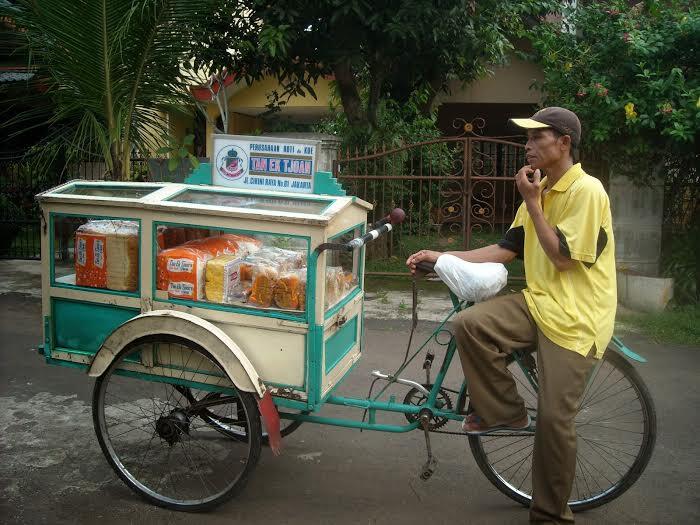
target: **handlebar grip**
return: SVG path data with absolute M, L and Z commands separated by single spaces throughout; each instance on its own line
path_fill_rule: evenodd
M 435 271 L 435 263 L 431 262 L 423 261 L 416 263 L 416 270 L 422 273 L 428 274 L 429 273 L 434 273 Z

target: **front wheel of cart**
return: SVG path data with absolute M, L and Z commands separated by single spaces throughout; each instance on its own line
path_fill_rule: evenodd
M 260 418 L 254 395 L 237 389 L 218 362 L 203 348 L 183 338 L 172 336 L 149 336 L 133 343 L 123 349 L 95 384 L 93 395 L 93 419 L 98 441 L 108 461 L 118 475 L 132 490 L 156 505 L 180 511 L 201 511 L 208 510 L 228 500 L 243 489 L 260 456 L 262 431 Z M 208 420 L 212 410 L 226 418 L 229 428 L 235 428 L 238 434 L 246 436 L 246 440 L 232 440 L 212 426 Z M 184 390 L 193 395 L 183 395 Z

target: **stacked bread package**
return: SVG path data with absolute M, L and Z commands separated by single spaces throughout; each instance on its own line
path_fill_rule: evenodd
M 93 220 L 82 225 L 76 230 L 75 239 L 75 257 L 76 285 L 122 291 L 133 291 L 138 288 L 139 229 L 137 221 L 121 220 Z
M 179 246 L 162 250 L 157 255 L 157 288 L 168 292 L 169 297 L 199 301 L 205 299 L 206 269 L 208 261 L 225 255 L 242 257 L 246 255 L 249 248 L 255 244 L 255 239 L 231 234 L 222 235 L 191 240 Z M 217 292 L 217 284 L 212 284 L 213 296 L 220 300 L 216 302 L 223 302 L 224 297 L 223 290 L 224 271 L 231 269 L 231 265 L 217 263 L 212 268 L 210 279 L 213 283 L 221 281 L 220 286 L 223 291 Z M 239 240 L 244 241 L 246 248 L 240 248 Z

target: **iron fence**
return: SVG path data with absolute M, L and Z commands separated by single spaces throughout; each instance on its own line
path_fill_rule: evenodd
M 64 169 L 47 170 L 37 173 L 30 163 L 20 159 L 0 160 L 0 259 L 40 259 L 40 211 L 35 199 L 35 195 L 57 185 L 72 179 L 97 180 L 114 180 L 111 173 L 103 162 L 85 161 L 73 164 Z M 135 158 L 131 160 L 132 179 L 147 180 L 149 171 L 146 159 Z
M 383 242 L 375 244 L 368 249 L 368 274 L 404 274 L 403 262 L 410 253 L 423 248 L 463 250 L 489 244 L 500 238 L 512 222 L 521 200 L 514 182 L 514 175 L 525 162 L 524 145 L 510 137 L 483 137 L 473 132 L 479 127 L 465 122 L 466 133 L 462 136 L 442 138 L 390 149 L 379 148 L 368 151 L 343 151 L 334 164 L 334 172 L 349 193 L 370 202 L 375 207 L 369 216 L 373 223 L 395 207 L 401 207 L 407 212 L 407 218 L 399 229 Z

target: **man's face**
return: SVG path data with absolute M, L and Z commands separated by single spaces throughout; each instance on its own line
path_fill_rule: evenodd
M 528 139 L 525 147 L 527 163 L 534 169 L 545 169 L 552 166 L 560 161 L 562 157 L 569 155 L 567 143 L 569 137 L 562 136 L 556 137 L 552 129 L 534 129 L 528 130 Z

